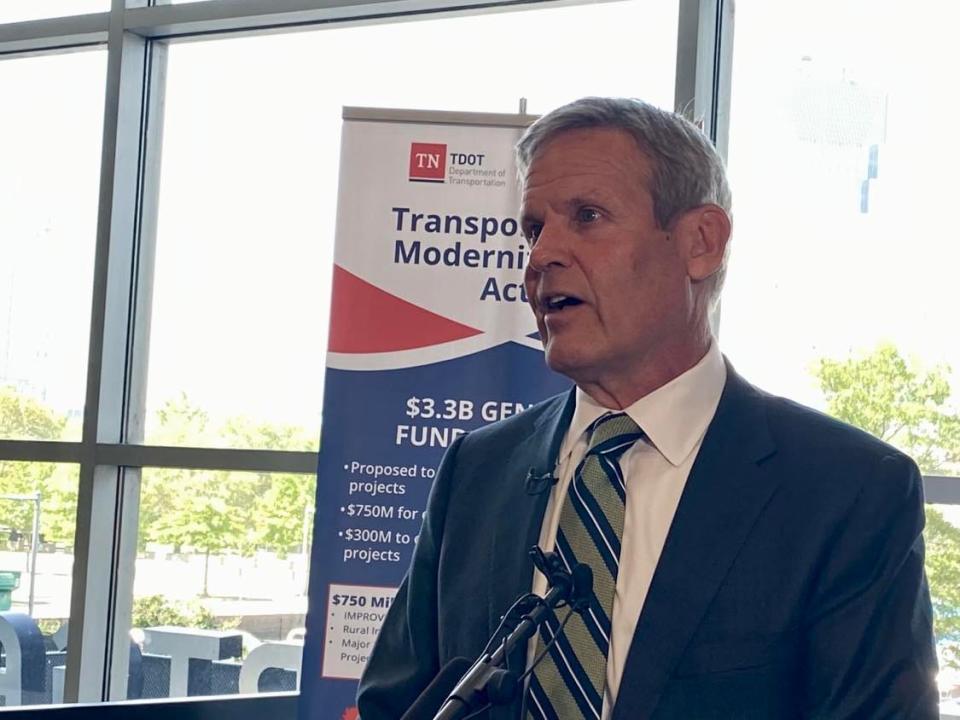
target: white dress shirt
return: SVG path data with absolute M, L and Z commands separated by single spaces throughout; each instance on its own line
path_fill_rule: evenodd
M 715 341 L 703 358 L 692 368 L 623 410 L 647 435 L 624 454 L 620 461 L 626 480 L 625 522 L 621 542 L 620 566 L 613 604 L 611 640 L 606 670 L 607 679 L 601 720 L 607 720 L 617 695 L 626 658 L 645 599 L 690 470 L 698 453 L 707 428 L 715 413 L 726 379 L 726 367 Z M 586 453 L 588 445 L 587 429 L 594 420 L 608 412 L 622 412 L 603 407 L 578 388 L 574 415 L 561 446 L 555 476 L 559 478 L 551 492 L 544 518 L 539 541 L 541 548 L 553 550 L 562 507 L 574 470 Z M 543 575 L 535 571 L 532 592 L 542 596 L 548 589 Z

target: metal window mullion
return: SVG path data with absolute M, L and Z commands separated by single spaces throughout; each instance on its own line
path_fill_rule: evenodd
M 253 34 L 265 31 L 291 32 L 300 29 L 314 29 L 333 24 L 353 24 L 386 23 L 441 13 L 446 17 L 516 10 L 521 11 L 542 5 L 557 6 L 582 5 L 585 0 L 330 0 L 323 2 L 316 0 L 208 0 L 201 3 L 187 3 L 130 11 L 127 16 L 127 28 L 146 37 L 158 39 L 183 38 L 201 38 L 213 34 Z M 608 3 L 617 0 L 597 0 Z
M 733 3 L 728 0 L 679 0 L 676 83 L 675 88 L 675 109 L 689 118 L 702 123 L 704 132 L 712 139 L 722 157 L 726 160 L 728 142 L 734 20 Z
M 167 58 L 167 43 L 148 41 L 127 33 L 142 48 L 143 66 L 132 65 L 131 71 L 142 70 L 140 80 L 131 91 L 131 103 L 139 92 L 140 101 L 136 177 L 129 179 L 133 193 L 133 242 L 130 255 L 129 296 L 123 409 L 121 430 L 123 443 L 142 443 L 145 437 L 146 395 L 156 247 L 156 240 Z M 98 445 L 98 461 L 108 467 L 122 467 L 123 478 L 121 510 L 115 532 L 117 546 L 118 582 L 112 605 L 112 643 L 106 699 L 116 701 L 127 699 L 136 555 L 138 545 L 141 468 L 130 464 L 124 465 L 100 453 L 102 445 Z
M 97 702 L 108 700 L 113 649 L 116 643 L 128 647 L 128 628 L 117 628 L 117 618 L 124 619 L 124 608 L 131 603 L 140 476 L 120 466 L 102 464 L 97 452 L 98 443 L 123 443 L 126 439 L 125 423 L 135 376 L 143 378 L 133 365 L 131 347 L 135 324 L 134 304 L 137 281 L 138 238 L 137 233 L 138 196 L 143 162 L 141 133 L 147 60 L 147 41 L 123 30 L 124 1 L 113 0 L 110 19 L 101 171 L 88 366 L 77 513 L 77 523 L 64 699 L 68 702 Z
M 726 162 L 728 149 L 734 22 L 734 3 L 730 0 L 679 0 L 677 55 L 675 90 L 675 110 L 694 121 L 702 124 L 704 132 L 712 141 Z M 717 302 L 709 317 L 715 336 L 720 337 L 721 302 Z
M 0 60 L 5 55 L 22 55 L 100 45 L 107 42 L 110 18 L 109 13 L 93 13 L 77 16 L 0 24 Z
M 199 2 L 145 6 L 145 0 L 132 0 L 124 13 L 124 30 L 148 39 L 202 37 L 211 34 L 307 29 L 329 23 L 380 23 L 408 19 L 420 15 L 442 13 L 449 16 L 516 10 L 522 11 L 538 5 L 562 6 L 583 4 L 583 0 L 210 0 Z M 0 24 L 0 57 L 85 47 L 106 43 L 109 36 L 110 13 L 95 13 L 83 15 L 6 24 Z
M 956 504 L 960 505 L 960 477 L 928 475 L 923 475 L 924 498 L 926 503 L 933 504 L 947 504 L 951 505 Z
M 316 474 L 317 452 L 215 448 L 177 447 L 147 445 L 117 444 L 101 444 L 98 448 L 98 456 L 103 463 L 131 467 L 172 468 L 192 470 L 221 470 L 256 473 L 283 473 Z
M 6 440 L 0 439 L 0 461 L 74 463 L 80 463 L 82 456 L 82 444 L 75 442 L 22 440 Z

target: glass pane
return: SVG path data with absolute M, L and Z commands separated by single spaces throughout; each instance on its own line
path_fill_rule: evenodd
M 342 105 L 356 105 L 515 113 L 520 97 L 529 97 L 528 111 L 537 113 L 584 94 L 637 94 L 663 106 L 673 106 L 677 2 L 652 3 L 636 1 L 534 10 L 174 45 L 170 48 L 149 369 L 147 441 L 195 445 L 277 447 L 271 428 L 280 427 L 295 447 L 305 437 L 314 449 L 319 439 L 324 353 L 326 346 Z M 197 408 L 199 420 L 180 435 L 161 437 L 162 410 L 171 402 Z M 243 439 L 224 434 L 222 428 L 241 416 L 246 424 L 265 429 Z M 523 49 L 535 41 L 538 52 L 523 56 Z
M 85 14 L 97 12 L 105 12 L 110 10 L 110 0 L 3 0 L 0 4 L 0 23 L 4 23 Z
M 938 680 L 941 696 L 941 712 L 960 716 L 960 505 L 928 505 L 926 509 L 927 525 L 924 533 L 926 546 L 926 568 L 935 614 L 935 627 L 940 668 Z
M 66 628 L 70 611 L 75 523 L 79 466 L 65 464 L 0 461 L 0 649 L 5 671 L 0 677 L 0 706 L 62 703 L 66 655 Z M 0 416 L 8 412 L 0 405 Z
M 960 336 L 957 332 L 956 268 L 960 265 L 959 233 L 943 212 L 953 205 L 960 145 L 944 140 L 948 121 L 960 111 L 960 97 L 942 89 L 953 86 L 956 63 L 953 30 L 960 19 L 960 4 L 933 0 L 880 4 L 859 0 L 839 5 L 823 0 L 785 5 L 748 0 L 738 3 L 729 155 L 736 221 L 728 283 L 723 299 L 721 344 L 739 370 L 762 387 L 825 410 L 878 435 L 912 454 L 928 474 L 960 476 Z M 883 38 L 897 38 L 895 54 Z
M 79 440 L 84 401 L 97 213 L 106 56 L 102 50 L 64 55 L 12 59 L 0 62 L 0 95 L 13 111 L 0 112 L 0 356 L 0 403 L 20 403 L 26 414 L 14 420 L 9 417 L 0 426 L 0 438 Z
M 295 690 L 297 686 L 302 646 L 315 479 L 312 475 L 145 469 L 142 475 L 138 554 L 135 577 L 132 636 L 140 652 L 140 674 L 131 673 L 128 696 L 148 698 Z

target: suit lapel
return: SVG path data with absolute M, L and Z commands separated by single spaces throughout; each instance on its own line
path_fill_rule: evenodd
M 535 474 L 546 474 L 554 471 L 560 446 L 572 416 L 575 405 L 575 393 L 571 390 L 568 394 L 555 398 L 536 419 L 529 434 L 513 451 L 503 465 L 509 477 L 497 499 L 500 516 L 494 524 L 488 577 L 496 579 L 489 586 L 489 611 L 490 635 L 494 632 L 502 616 L 521 593 L 530 592 L 533 576 L 533 565 L 528 553 L 529 548 L 538 542 L 542 523 L 551 488 L 550 483 L 541 483 L 540 492 L 529 492 L 526 480 L 531 469 Z
M 715 414 L 688 479 L 657 566 L 626 661 L 612 720 L 650 717 L 666 683 L 757 518 L 777 488 L 776 480 L 762 471 L 758 462 L 774 452 L 759 393 L 738 376 L 728 364 L 728 379 Z

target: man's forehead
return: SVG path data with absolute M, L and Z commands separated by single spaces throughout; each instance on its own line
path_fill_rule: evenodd
M 520 186 L 521 210 L 547 203 L 554 204 L 579 204 L 583 202 L 595 202 L 636 199 L 636 193 L 649 194 L 652 172 L 646 156 L 638 150 L 632 138 L 625 133 L 613 142 L 610 133 L 595 135 L 587 141 L 564 142 L 563 138 L 544 146 L 534 157 Z
M 623 129 L 605 128 L 582 128 L 563 131 L 545 140 L 532 157 L 521 180 L 520 192 L 525 193 L 530 188 L 546 182 L 562 181 L 568 179 L 590 182 L 592 177 L 596 181 L 619 175 L 631 178 L 650 178 L 651 162 L 647 154 L 641 151 L 634 138 Z

